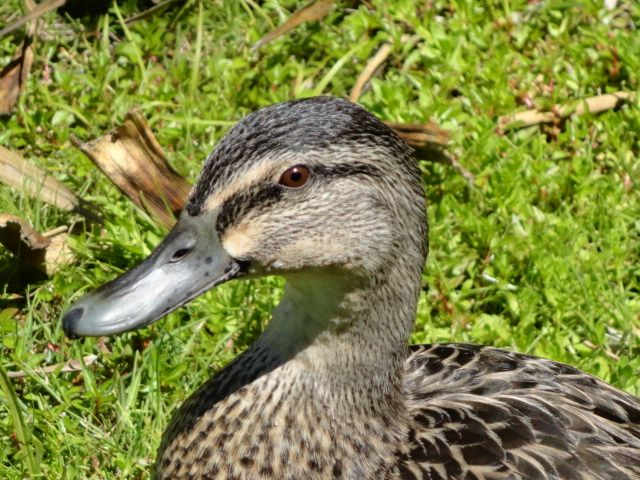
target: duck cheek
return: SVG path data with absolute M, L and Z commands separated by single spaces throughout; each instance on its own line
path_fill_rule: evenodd
M 221 243 L 224 249 L 231 257 L 239 259 L 245 259 L 252 258 L 258 244 L 260 244 L 261 230 L 258 225 L 247 223 L 243 223 L 236 225 L 227 227 L 221 236 Z

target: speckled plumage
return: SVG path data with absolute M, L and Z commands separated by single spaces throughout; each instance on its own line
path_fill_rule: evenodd
M 640 478 L 640 405 L 638 399 L 572 367 L 548 360 L 493 348 L 459 344 L 415 346 L 408 360 L 405 381 L 411 418 L 408 449 L 399 462 L 400 478 L 433 479 L 477 479 L 630 480 Z
M 354 402 L 352 420 L 334 426 L 330 418 L 318 417 L 312 406 L 316 400 L 313 389 L 303 389 L 296 395 L 291 394 L 286 367 L 280 372 L 281 382 L 253 382 L 232 367 L 227 374 L 241 377 L 240 383 L 249 382 L 222 402 L 216 396 L 220 378 L 214 378 L 184 404 L 166 435 L 164 452 L 160 460 L 164 478 L 254 478 L 258 479 L 337 478 L 477 480 L 515 479 L 530 480 L 632 480 L 640 478 L 640 408 L 637 399 L 569 366 L 543 359 L 484 346 L 458 344 L 414 345 L 405 363 L 403 392 L 405 411 L 379 418 L 369 417 L 370 412 Z M 386 463 L 371 459 L 371 471 L 347 471 L 344 459 L 367 458 L 371 444 L 392 442 L 395 450 Z M 214 435 L 218 428 L 231 433 Z M 253 402 L 256 398 L 261 401 L 259 408 Z
M 495 348 L 455 344 L 410 347 L 406 344 L 413 327 L 427 247 L 427 223 L 421 174 L 409 150 L 392 131 L 360 107 L 339 99 L 321 97 L 267 107 L 243 119 L 209 156 L 187 206 L 188 222 L 210 222 L 225 252 L 238 264 L 238 272 L 255 276 L 278 274 L 287 278 L 285 292 L 268 327 L 252 346 L 204 385 L 179 408 L 166 431 L 157 457 L 155 476 L 159 479 L 220 479 L 283 480 L 292 479 L 567 480 L 631 480 L 640 478 L 640 400 L 569 366 Z M 312 173 L 306 186 L 292 190 L 277 183 L 283 170 L 304 163 Z M 65 329 L 73 332 L 89 301 L 69 314 Z

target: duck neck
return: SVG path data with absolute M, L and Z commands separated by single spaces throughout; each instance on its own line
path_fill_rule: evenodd
M 385 274 L 364 280 L 351 277 L 335 270 L 297 274 L 289 277 L 282 300 L 274 312 L 272 321 L 258 342 L 259 347 L 267 347 L 297 377 L 299 382 L 311 387 L 315 395 L 331 397 L 331 405 L 340 405 L 342 399 L 349 410 L 355 402 L 362 402 L 389 411 L 389 402 L 399 401 L 402 384 L 402 368 L 407 355 L 407 341 L 413 327 L 419 288 L 420 272 L 414 272 L 413 277 L 405 275 L 407 266 L 397 262 L 392 270 L 386 269 Z
M 386 478 L 408 433 L 405 397 L 402 393 L 403 365 L 406 359 L 407 339 L 412 327 L 419 285 L 417 272 L 413 280 L 387 273 L 378 280 L 362 282 L 329 272 L 316 273 L 312 275 L 299 274 L 289 280 L 282 301 L 274 312 L 272 321 L 259 339 L 244 353 L 185 402 L 166 431 L 158 458 L 158 478 L 176 478 L 175 473 L 189 457 L 215 459 L 216 472 L 238 472 L 238 458 L 273 458 L 275 463 L 273 478 Z M 217 454 L 202 456 L 202 447 L 216 445 Z M 170 463 L 177 456 L 182 462 Z

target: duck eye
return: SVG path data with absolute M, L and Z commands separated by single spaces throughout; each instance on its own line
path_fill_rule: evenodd
M 187 255 L 191 250 L 192 249 L 187 248 L 183 248 L 174 252 L 174 253 L 171 258 L 171 261 L 174 262 L 179 260 Z
M 279 180 L 279 184 L 288 187 L 293 188 L 297 188 L 301 187 L 307 183 L 310 177 L 311 173 L 308 167 L 304 165 L 296 165 L 286 170 L 281 176 Z

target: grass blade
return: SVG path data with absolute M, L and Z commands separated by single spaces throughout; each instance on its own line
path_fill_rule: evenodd
M 0 364 L 0 388 L 3 393 L 15 434 L 25 461 L 26 465 L 31 477 L 37 476 L 40 471 L 40 463 L 42 456 L 42 447 L 39 441 L 33 437 L 24 420 L 21 407 L 17 396 L 3 367 Z

